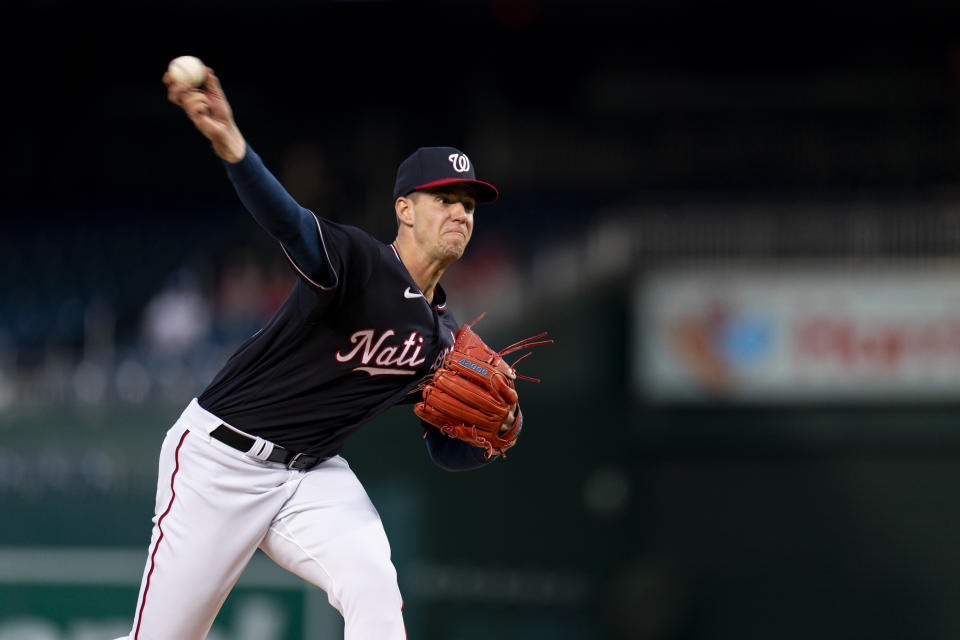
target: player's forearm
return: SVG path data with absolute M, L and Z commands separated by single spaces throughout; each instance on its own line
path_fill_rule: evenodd
M 269 171 L 255 151 L 248 147 L 241 160 L 235 163 L 225 162 L 227 173 L 241 201 L 258 223 L 280 242 L 287 243 L 293 240 L 302 230 L 302 220 L 309 218 L 312 223 L 312 215 L 300 206 Z
M 313 214 L 296 202 L 266 167 L 253 149 L 248 146 L 242 158 L 238 163 L 224 162 L 227 173 L 241 201 L 253 217 L 267 232 L 284 246 L 298 267 L 318 273 L 323 267 L 324 253 L 317 230 L 317 221 Z

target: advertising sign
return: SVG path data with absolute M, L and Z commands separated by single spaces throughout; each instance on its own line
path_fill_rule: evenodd
M 843 265 L 807 265 L 792 267 L 758 264 L 730 269 L 691 268 L 654 272 L 638 283 L 635 304 L 636 349 L 633 358 L 637 392 L 650 400 L 695 401 L 718 399 L 745 401 L 904 400 L 960 398 L 960 265 L 920 268 L 887 266 L 856 269 Z

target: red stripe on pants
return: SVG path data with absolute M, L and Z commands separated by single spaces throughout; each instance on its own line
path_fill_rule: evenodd
M 174 488 L 174 483 L 179 467 L 179 451 L 189 431 L 185 431 L 178 444 L 175 453 L 175 468 L 171 476 L 170 484 L 172 493 L 170 501 L 166 510 L 160 517 L 157 524 L 160 534 L 153 552 L 151 555 L 151 566 L 148 573 L 138 617 L 136 629 L 134 633 L 134 640 L 138 638 L 143 613 L 150 585 L 150 581 L 155 565 L 155 558 L 157 551 L 164 536 L 162 529 L 162 522 L 171 509 L 176 496 Z

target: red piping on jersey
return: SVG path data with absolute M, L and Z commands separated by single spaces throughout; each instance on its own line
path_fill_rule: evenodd
M 147 597 L 150 585 L 150 582 L 155 565 L 155 557 L 164 536 L 162 529 L 162 522 L 171 509 L 176 496 L 174 488 L 174 481 L 179 469 L 179 451 L 190 430 L 185 431 L 178 444 L 175 453 L 175 468 L 171 477 L 170 483 L 172 495 L 166 511 L 160 517 L 157 524 L 160 534 L 153 552 L 151 555 L 151 567 L 148 573 L 140 608 L 138 613 L 136 629 L 134 633 L 134 640 L 137 640 Z
M 290 263 L 299 274 L 310 284 L 324 291 L 328 291 L 334 289 L 338 281 L 337 275 L 330 260 L 319 219 L 316 215 L 311 213 L 315 219 L 318 229 L 320 239 L 330 271 L 334 273 L 334 285 L 327 287 L 315 282 L 304 273 L 294 261 L 281 242 L 281 249 Z

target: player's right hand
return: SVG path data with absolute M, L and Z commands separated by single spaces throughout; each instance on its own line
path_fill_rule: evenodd
M 163 81 L 167 86 L 169 101 L 181 107 L 199 131 L 210 140 L 217 155 L 227 162 L 239 162 L 245 155 L 246 143 L 234 120 L 231 109 L 217 77 L 211 68 L 207 66 L 207 78 L 203 88 L 193 88 L 181 83 L 174 82 L 168 72 L 164 72 Z

